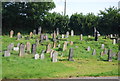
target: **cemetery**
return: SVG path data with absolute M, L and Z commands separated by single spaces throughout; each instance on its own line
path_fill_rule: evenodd
M 54 2 L 42 2 L 44 3 L 39 2 L 35 3 L 36 2 L 27 2 L 21 1 L 23 2 L 3 2 L 2 5 L 2 19 L 2 35 L 0 35 L 1 50 L 0 51 L 2 66 L 0 68 L 2 71 L 2 79 L 67 79 L 75 77 L 75 78 L 84 77 L 103 77 L 120 76 L 119 63 L 120 65 L 120 34 L 119 30 L 120 24 L 120 13 L 119 15 L 120 9 L 113 7 L 108 8 L 104 11 L 100 11 L 98 15 L 94 15 L 93 13 L 89 13 L 85 15 L 81 13 L 75 13 L 69 16 L 64 13 L 64 15 L 60 13 L 52 12 L 54 13 L 48 11 L 52 10 L 55 6 Z

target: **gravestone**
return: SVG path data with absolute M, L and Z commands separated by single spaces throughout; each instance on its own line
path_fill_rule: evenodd
M 70 37 L 69 36 L 69 32 L 67 30 L 66 34 L 66 38 Z
M 56 48 L 56 41 L 54 41 L 53 44 L 53 48 Z
M 12 43 L 8 45 L 7 50 L 8 51 L 10 52 L 13 48 L 14 47 L 14 43 Z
M 70 45 L 73 45 L 73 41 L 70 41 Z
M 45 50 L 42 50 L 41 57 L 42 60 L 43 58 L 44 60 L 45 56 L 44 54 Z
M 36 30 L 33 30 L 33 35 L 36 35 Z
M 120 50 L 118 53 L 118 59 L 120 62 Z
M 39 54 L 35 54 L 34 57 L 34 59 L 37 59 L 35 60 L 39 59 Z
M 44 35 L 42 33 L 40 36 L 40 42 L 43 42 L 44 38 Z
M 92 55 L 96 55 L 96 50 L 94 48 Z
M 54 30 L 53 37 L 53 41 L 56 41 L 56 32 Z
M 54 51 L 52 57 L 52 62 L 57 62 L 57 60 L 58 52 L 56 51 Z
M 4 53 L 4 57 L 9 57 L 10 55 L 10 51 L 5 51 Z
M 36 46 L 40 45 L 39 44 L 39 39 L 36 39 Z
M 108 61 L 112 61 L 112 50 L 110 50 L 112 49 L 108 50 Z
M 69 53 L 68 61 L 69 60 L 70 61 L 74 61 L 73 58 L 73 50 L 74 52 L 73 48 L 70 48 Z
M 17 47 L 20 47 L 20 43 L 19 44 L 18 42 Z
M 58 44 L 58 48 L 60 48 L 60 46 L 62 45 Z
M 110 34 L 110 38 L 113 38 L 113 36 L 114 35 Z
M 98 31 L 96 31 L 95 36 L 95 41 L 98 41 Z
M 115 46 L 116 42 L 116 39 L 113 39 L 113 43 Z
M 31 53 L 31 43 L 29 42 L 26 43 L 26 48 L 28 53 Z
M 59 34 L 59 28 L 57 28 L 57 37 Z
M 88 46 L 87 49 L 87 51 L 90 51 L 90 46 Z
M 19 56 L 21 57 L 24 56 L 25 52 L 25 45 L 24 44 L 20 44 Z
M 54 50 L 51 50 L 50 55 L 51 59 L 52 58 Z
M 31 31 L 30 33 L 30 38 L 34 37 L 33 36 L 33 33 Z
M 12 38 L 14 33 L 14 31 L 12 29 L 10 32 L 10 38 Z
M 32 54 L 36 54 L 36 44 L 32 44 Z
M 106 54 L 108 54 L 108 51 L 105 47 L 103 53 Z
M 71 36 L 74 36 L 74 32 L 75 31 L 71 30 Z
M 19 47 L 14 47 L 13 50 L 15 51 L 19 51 Z
M 65 41 L 63 46 L 63 50 L 64 52 L 67 48 L 67 41 Z
M 42 34 L 41 33 L 41 27 L 39 27 L 38 30 L 38 35 Z
M 84 35 L 80 34 L 80 40 L 83 40 L 83 36 Z
M 18 32 L 17 35 L 17 40 L 20 40 L 22 37 L 20 32 Z
M 46 53 L 50 53 L 51 49 L 51 44 L 49 43 L 46 48 Z
M 48 41 L 48 35 L 46 33 L 46 41 Z
M 97 33 L 96 27 L 94 27 L 94 38 L 96 35 L 96 31 Z
M 92 36 L 88 35 L 88 39 L 89 38 Z
M 62 34 L 62 40 L 64 38 L 64 34 Z
M 101 49 L 104 49 L 104 44 L 101 44 Z

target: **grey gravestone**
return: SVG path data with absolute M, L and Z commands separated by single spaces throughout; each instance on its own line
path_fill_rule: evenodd
M 104 44 L 101 44 L 101 49 L 104 49 Z
M 56 39 L 56 32 L 54 30 L 53 37 L 53 41 L 57 40 Z
M 38 29 L 38 35 L 42 34 L 41 33 L 41 29 L 42 30 L 40 26 Z
M 44 38 L 44 35 L 42 33 L 40 36 L 40 42 L 43 42 Z
M 19 56 L 22 57 L 20 56 L 24 56 L 25 52 L 25 45 L 24 44 L 20 44 Z
M 46 53 L 50 53 L 51 49 L 51 44 L 48 44 L 46 49 Z
M 44 54 L 45 50 L 42 50 L 41 57 L 42 60 L 43 58 L 44 60 L 45 56 Z
M 54 50 L 51 50 L 50 55 L 51 59 L 52 58 Z
M 62 34 L 62 38 L 64 38 L 64 34 Z
M 63 46 L 63 50 L 64 52 L 67 48 L 67 41 L 65 41 Z
M 10 32 L 10 38 L 12 38 L 14 33 L 14 31 L 12 29 Z
M 108 61 L 112 61 L 112 50 L 110 50 L 112 49 L 108 50 Z
M 74 32 L 75 31 L 71 30 L 71 36 L 74 36 Z
M 15 51 L 19 51 L 19 47 L 14 47 L 13 50 Z
M 34 59 L 39 59 L 39 54 L 35 54 L 34 57 Z
M 69 32 L 67 30 L 66 34 L 66 38 L 70 37 L 69 36 Z
M 39 44 L 39 39 L 36 39 L 36 46 L 40 45 Z
M 20 40 L 22 37 L 20 32 L 18 32 L 17 35 L 17 40 Z
M 90 51 L 90 46 L 88 46 L 87 51 Z
M 53 48 L 56 48 L 56 41 L 54 41 L 53 44 Z
M 57 62 L 57 60 L 58 52 L 54 51 L 52 57 L 52 62 Z
M 57 37 L 59 34 L 59 28 L 57 28 Z
M 118 59 L 120 62 L 120 50 L 118 53 Z
M 26 48 L 28 53 L 31 53 L 31 43 L 29 42 L 26 43 Z
M 115 46 L 116 42 L 116 39 L 113 39 L 113 43 Z
M 32 44 L 32 54 L 36 54 L 36 44 Z
M 70 48 L 69 53 L 68 61 L 69 60 L 70 61 L 74 61 L 73 58 L 73 50 L 74 52 L 73 48 Z
M 84 35 L 80 34 L 80 40 L 83 40 L 83 36 Z
M 10 56 L 10 52 L 9 51 L 5 51 L 4 56 L 5 57 L 9 57 Z
M 94 48 L 92 55 L 96 55 L 96 50 Z

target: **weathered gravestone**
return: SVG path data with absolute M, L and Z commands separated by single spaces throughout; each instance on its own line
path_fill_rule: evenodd
M 80 34 L 80 40 L 83 40 L 83 36 L 84 35 Z
M 67 31 L 66 34 L 66 38 L 70 37 L 69 36 L 69 31 Z
M 64 52 L 67 48 L 67 41 L 65 41 L 63 46 L 63 50 Z
M 116 42 L 116 39 L 113 39 L 113 43 L 115 46 Z
M 71 30 L 71 36 L 74 36 L 74 32 L 75 31 Z
M 90 46 L 88 46 L 87 49 L 87 51 L 90 51 Z
M 120 50 L 118 53 L 118 59 L 120 62 Z
M 73 53 L 74 49 L 72 48 L 70 48 L 69 53 L 68 60 L 70 61 L 74 61 L 73 58 Z
M 20 40 L 22 37 L 20 32 L 18 32 L 17 35 L 17 40 Z
M 96 50 L 94 48 L 92 55 L 96 55 Z
M 32 44 L 32 54 L 36 54 L 36 44 Z
M 39 59 L 39 54 L 35 54 L 34 57 L 34 59 Z
M 104 44 L 101 44 L 101 49 L 104 49 Z
M 41 29 L 42 30 L 40 26 L 38 29 L 38 35 L 42 34 L 41 33 Z
M 14 31 L 12 29 L 10 32 L 10 38 L 12 38 L 14 33 Z
M 31 53 L 31 43 L 29 42 L 26 43 L 26 48 L 28 53 Z
M 56 51 L 54 51 L 52 55 L 52 62 L 57 62 L 57 60 L 58 52 Z
M 33 36 L 33 33 L 31 31 L 30 33 L 30 38 L 34 37 Z
M 73 41 L 70 41 L 70 45 L 73 45 Z
M 56 32 L 54 30 L 53 37 L 53 41 L 56 41 Z
M 9 57 L 10 55 L 10 51 L 5 51 L 4 56 L 5 57 Z
M 46 50 L 42 50 L 41 57 L 39 58 L 44 59 L 45 57 L 44 53 L 45 51 Z
M 110 34 L 110 38 L 113 38 L 113 36 L 114 35 Z
M 51 44 L 49 43 L 46 48 L 46 53 L 50 53 L 51 49 Z
M 20 44 L 19 56 L 21 57 L 24 56 L 25 52 L 25 45 L 24 44 Z
M 108 51 L 108 61 L 112 61 L 112 50 L 110 48 Z
M 40 42 L 43 42 L 44 38 L 44 35 L 42 33 L 40 36 Z
M 57 30 L 57 37 L 59 34 L 59 28 L 55 29 Z
M 53 48 L 56 48 L 56 41 L 54 41 L 53 44 Z
M 39 39 L 36 39 L 36 46 L 40 45 L 39 44 Z
M 10 51 L 13 49 L 14 45 L 14 43 L 12 43 L 8 45 L 7 50 Z
M 64 34 L 62 34 L 62 38 L 64 38 Z
M 36 35 L 36 30 L 33 30 L 33 35 Z

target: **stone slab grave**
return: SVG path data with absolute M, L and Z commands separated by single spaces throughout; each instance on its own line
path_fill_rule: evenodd
M 75 31 L 71 30 L 71 36 L 74 36 L 74 32 Z
M 41 59 L 44 59 L 45 57 L 44 53 L 45 51 L 46 50 L 42 50 L 42 52 L 40 56 Z
M 10 38 L 12 38 L 14 33 L 14 31 L 12 29 L 10 32 Z
M 51 44 L 49 43 L 46 47 L 46 53 L 50 53 L 51 49 Z
M 104 49 L 105 45 L 103 44 L 101 44 L 101 49 Z
M 31 44 L 32 43 L 28 42 L 27 41 L 26 46 L 27 53 L 31 53 Z
M 19 56 L 21 57 L 25 55 L 25 45 L 24 44 L 20 44 Z
M 67 50 L 67 41 L 65 41 L 63 47 L 63 51 Z
M 96 50 L 94 48 L 92 55 L 96 55 Z
M 36 44 L 32 44 L 32 54 L 36 54 Z
M 83 40 L 83 36 L 84 35 L 80 34 L 80 40 Z
M 10 51 L 5 51 L 4 53 L 4 57 L 9 57 L 10 55 Z
M 73 59 L 73 55 L 74 49 L 72 48 L 70 48 L 69 53 L 68 60 L 71 61 L 75 61 Z
M 109 62 L 112 61 L 112 50 L 110 48 L 108 51 L 108 60 Z
M 38 60 L 40 56 L 38 55 L 40 54 L 35 54 L 34 57 L 35 61 L 37 58 Z
M 57 62 L 57 60 L 58 52 L 56 51 L 54 51 L 52 55 L 52 62 Z

